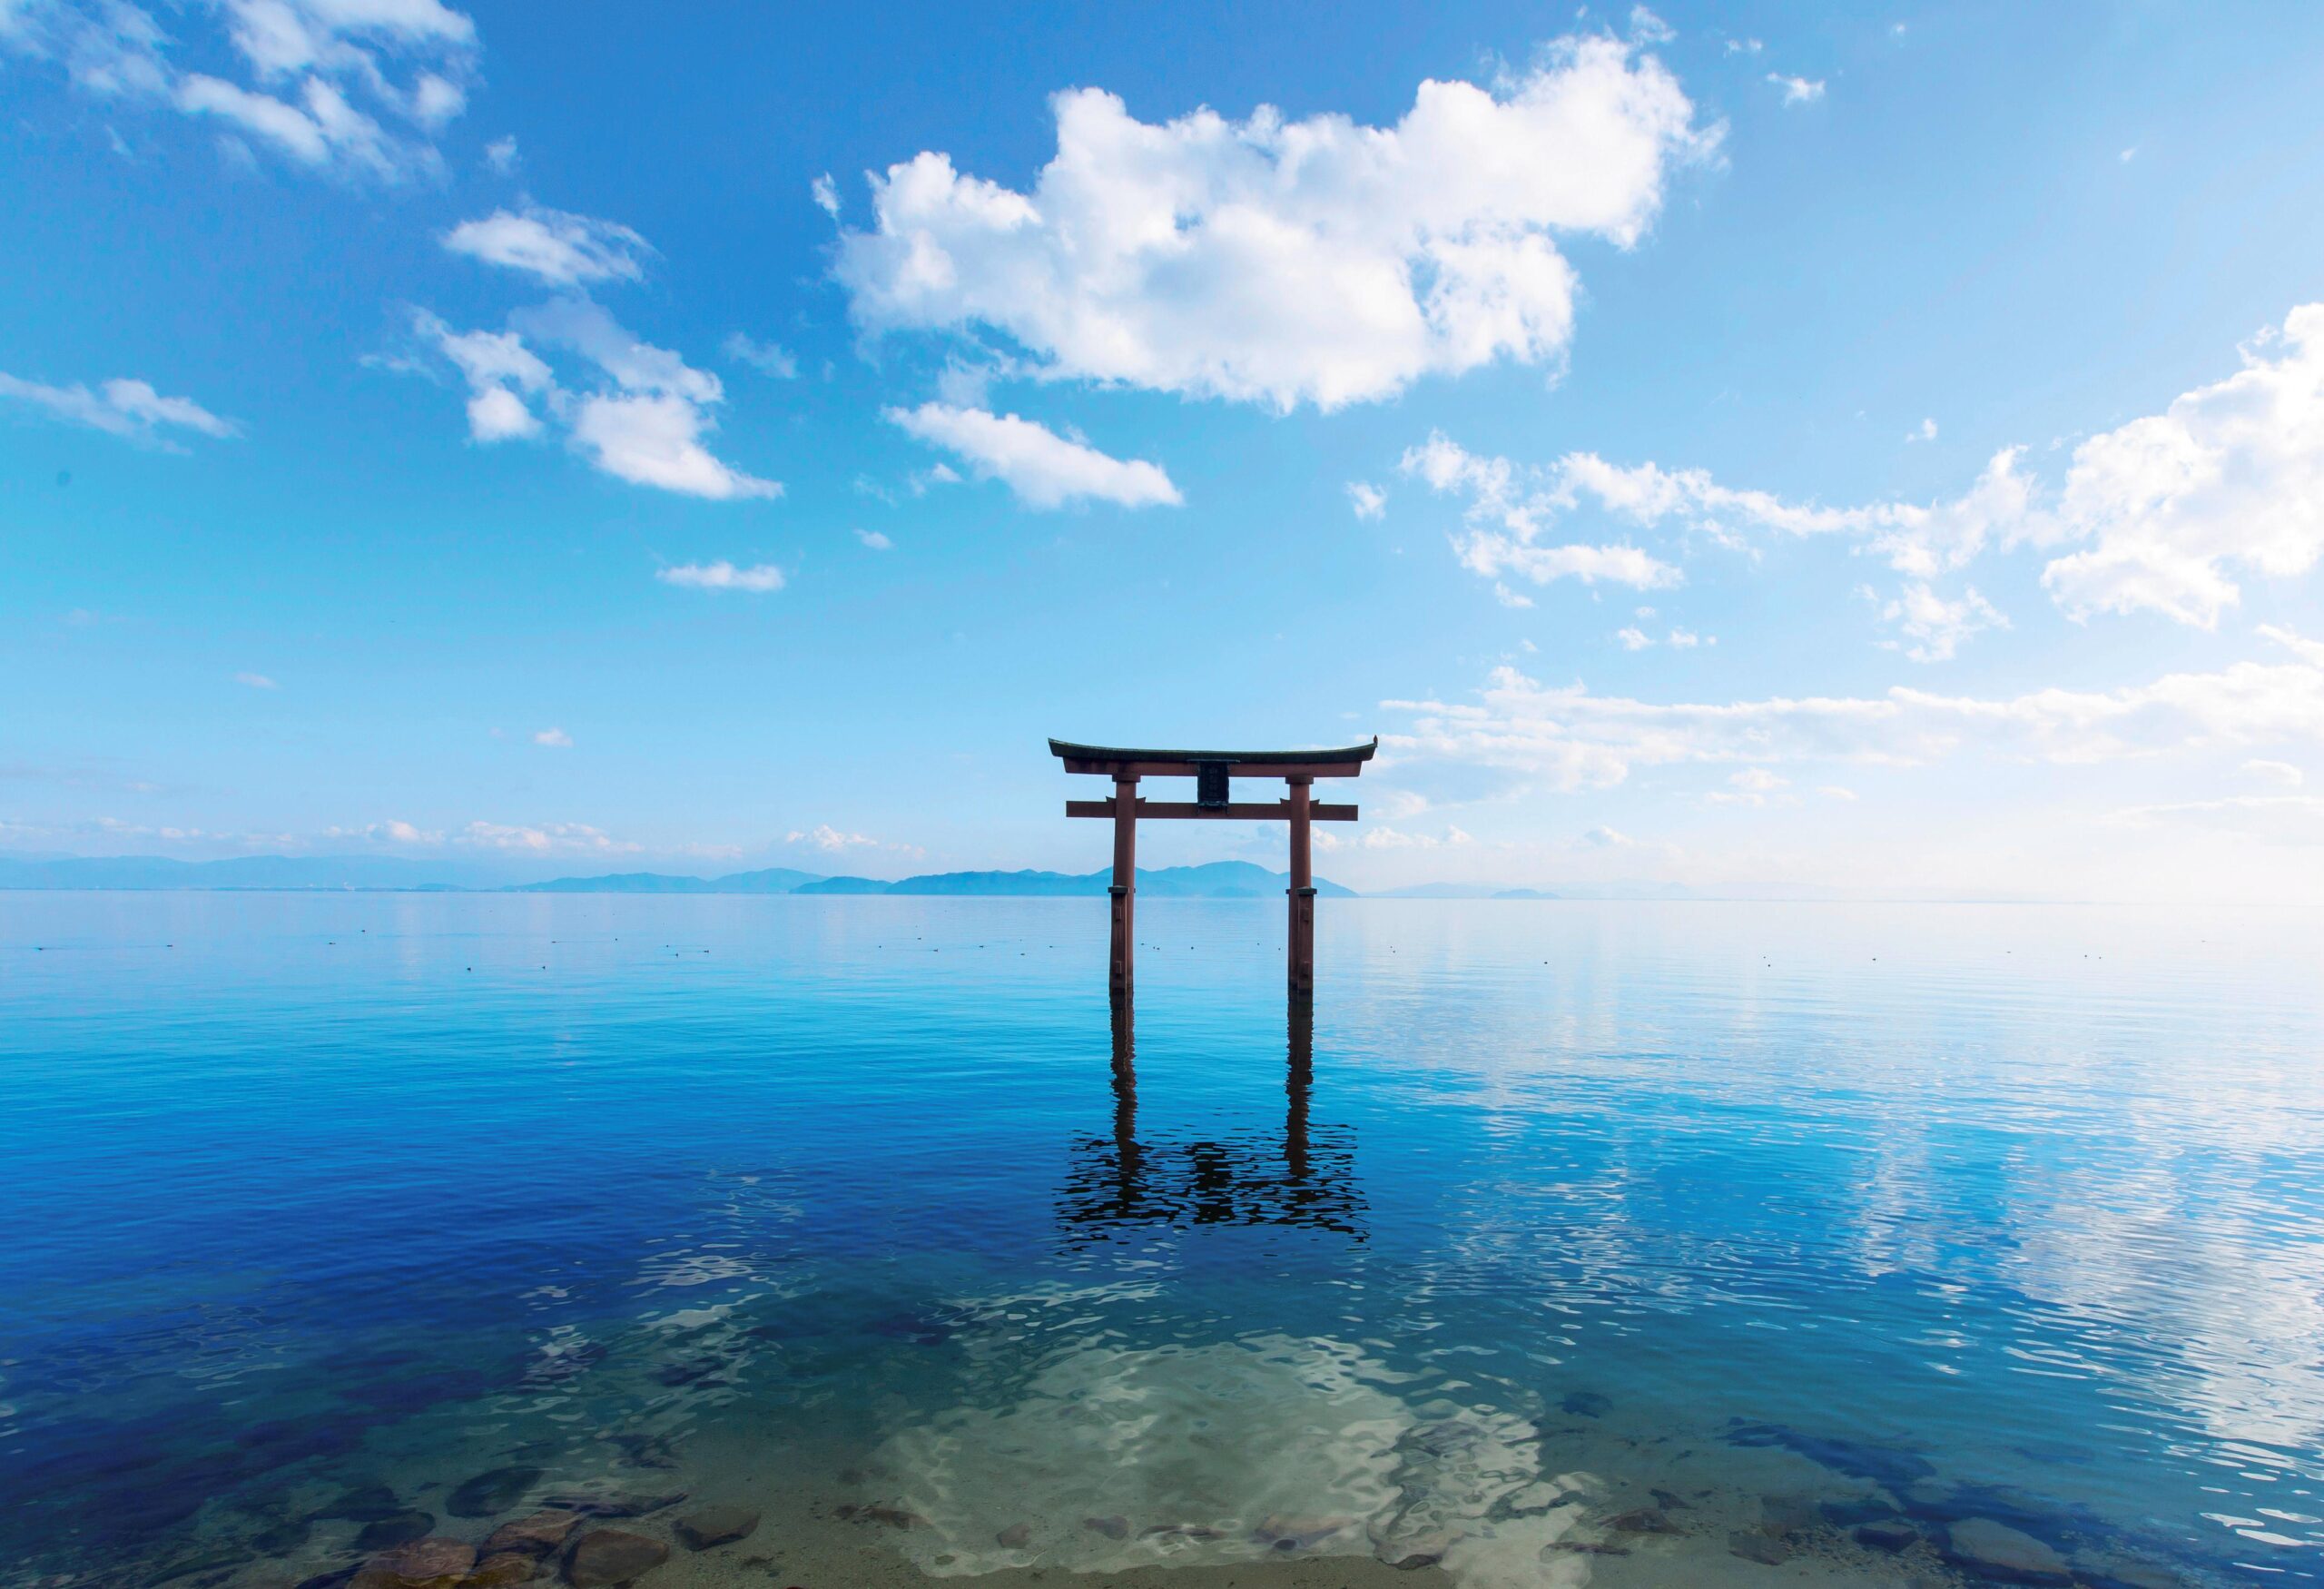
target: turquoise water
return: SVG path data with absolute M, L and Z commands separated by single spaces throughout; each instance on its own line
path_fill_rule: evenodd
M 1829 1581 L 1890 1581 L 1846 1535 L 1861 1516 L 1903 1513 L 1933 1574 L 1949 1527 L 1991 1517 L 2049 1543 L 2088 1582 L 2314 1582 L 2324 1554 L 2324 923 L 2288 913 L 2017 907 L 1327 901 L 1312 1030 L 1286 1016 L 1279 903 L 1146 902 L 1135 1028 L 1113 1023 L 1103 995 L 1104 909 L 1087 901 L 20 893 L 0 900 L 0 1580 L 290 1584 L 358 1559 L 328 1497 L 379 1484 L 457 1532 L 448 1488 L 493 1469 L 525 1495 L 776 1491 L 808 1505 L 892 1507 L 916 1524 L 860 1536 L 929 1573 L 1230 1564 L 1275 1554 L 1433 1558 L 1462 1583 L 1698 1581 L 1741 1566 L 1731 1535 L 1801 1497 L 1817 1512 L 1792 1543 Z

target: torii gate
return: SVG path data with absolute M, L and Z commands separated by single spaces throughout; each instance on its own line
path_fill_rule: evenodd
M 1115 824 L 1111 915 L 1110 996 L 1121 1002 L 1132 994 L 1137 818 L 1170 819 L 1287 820 L 1291 826 L 1287 989 L 1294 1001 L 1311 1001 L 1314 990 L 1314 900 L 1310 824 L 1315 821 L 1354 822 L 1358 814 L 1355 805 L 1313 804 L 1309 792 L 1315 778 L 1356 777 L 1377 749 L 1377 737 L 1365 745 L 1334 750 L 1249 752 L 1161 750 L 1095 746 L 1049 739 L 1049 746 L 1069 773 L 1111 776 L 1116 791 L 1109 800 L 1068 800 L 1068 817 L 1111 818 Z M 1136 794 L 1141 777 L 1187 776 L 1196 779 L 1196 799 L 1191 803 L 1148 801 Z M 1229 790 L 1233 777 L 1283 778 L 1289 796 L 1280 803 L 1234 802 Z

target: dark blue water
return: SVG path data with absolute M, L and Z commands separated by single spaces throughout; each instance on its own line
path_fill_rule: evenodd
M 879 1559 L 927 1573 L 1429 1556 L 1465 1584 L 1774 1581 L 1733 1544 L 1756 1529 L 1806 1582 L 1942 1580 L 1950 1532 L 1980 1518 L 2030 1535 L 2090 1583 L 2313 1582 L 2324 1545 L 2324 925 L 2294 914 L 2090 908 L 1326 902 L 1313 1023 L 1285 1012 L 1279 903 L 1147 902 L 1135 1028 L 1108 1019 L 1101 910 L 1086 901 L 0 894 L 0 1580 L 289 1584 L 354 1563 L 359 1519 L 317 1515 L 368 1485 L 462 1538 L 493 1526 L 449 1502 L 461 1480 L 513 1467 L 507 1515 L 547 1497 L 693 1495 L 764 1506 L 800 1562 Z M 1850 1531 L 1890 1513 L 1923 1542 L 1889 1559 Z M 670 1582 L 726 1582 L 683 1553 Z

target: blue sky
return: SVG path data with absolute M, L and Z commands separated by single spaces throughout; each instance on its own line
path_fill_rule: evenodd
M 578 26 L 530 6 L 332 0 L 128 5 L 0 0 L 0 848 L 24 853 L 390 853 L 554 871 L 783 865 L 863 873 L 1103 863 L 1098 824 L 1067 824 L 1044 736 L 1241 747 L 1384 739 L 1324 871 L 1354 883 L 1644 880 L 2082 897 L 2310 897 L 2324 875 L 2324 12 L 2294 5 L 1841 6 L 1019 9 L 602 8 Z M 1184 824 L 1146 836 L 1154 862 L 1279 857 L 1280 832 Z

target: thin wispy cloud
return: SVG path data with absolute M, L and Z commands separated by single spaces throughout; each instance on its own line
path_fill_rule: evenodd
M 187 398 L 164 396 L 147 381 L 133 379 L 108 380 L 94 390 L 84 385 L 54 386 L 0 372 L 0 400 L 18 402 L 57 419 L 173 450 L 182 450 L 172 439 L 173 432 L 186 431 L 217 439 L 231 439 L 240 434 L 239 427 Z
M 519 211 L 500 210 L 451 228 L 440 240 L 447 251 L 533 277 L 552 286 L 571 287 L 607 281 L 641 280 L 652 250 L 642 236 L 625 225 L 527 203 Z
M 665 583 L 686 588 L 718 591 L 731 590 L 763 594 L 781 590 L 786 583 L 784 573 L 773 564 L 763 564 L 743 568 L 724 559 L 706 564 L 688 564 L 661 568 L 655 577 Z
M 1128 508 L 1181 504 L 1182 498 L 1164 469 L 1150 461 L 1116 459 L 1083 442 L 1070 440 L 1030 419 L 930 402 L 913 410 L 889 409 L 887 419 L 919 439 L 953 453 L 980 477 L 1003 481 L 1028 507 L 1055 508 L 1083 502 L 1100 501 Z

